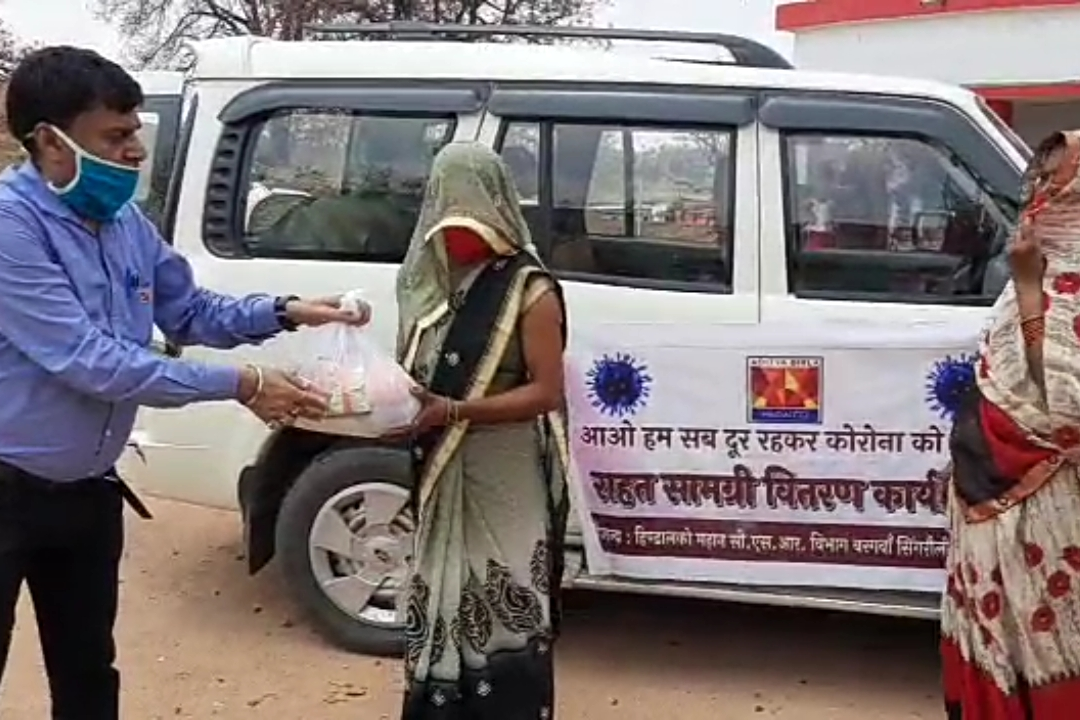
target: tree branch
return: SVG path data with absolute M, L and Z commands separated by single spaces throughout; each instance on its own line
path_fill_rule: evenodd
M 253 31 L 251 20 L 227 9 L 213 0 L 202 0 L 203 12 L 204 16 L 216 19 L 220 24 L 211 27 L 208 36 L 213 38 L 216 34 L 213 29 L 226 27 L 236 35 L 248 33 Z
M 550 24 L 589 19 L 597 8 L 610 0 L 94 0 L 97 15 L 117 25 L 125 37 L 128 51 L 143 64 L 158 64 L 175 60 L 183 40 L 249 34 L 292 40 L 302 39 L 304 27 L 310 23 L 384 21 L 399 19 L 472 24 L 506 24 L 523 23 Z M 0 39 L 0 59 L 4 53 Z
M 181 41 L 192 38 L 194 29 L 200 18 L 199 14 L 194 13 L 183 16 L 165 37 L 145 48 L 138 54 L 141 65 L 148 66 L 154 63 L 164 55 L 174 56 Z

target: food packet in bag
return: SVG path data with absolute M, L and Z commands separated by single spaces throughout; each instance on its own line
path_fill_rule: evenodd
M 369 328 L 335 323 L 303 329 L 296 334 L 301 356 L 296 359 L 293 370 L 297 376 L 328 396 L 328 416 L 321 421 L 297 420 L 297 426 L 326 433 L 365 437 L 378 437 L 395 428 L 409 425 L 420 410 L 420 403 L 411 393 L 414 382 L 401 366 L 378 344 Z M 359 310 L 362 295 L 354 290 L 343 297 L 341 305 Z

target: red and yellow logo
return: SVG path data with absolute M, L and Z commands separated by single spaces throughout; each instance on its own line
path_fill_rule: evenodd
M 823 359 L 819 357 L 768 357 L 749 357 L 747 361 L 749 410 L 749 421 L 755 423 L 803 424 L 820 424 L 822 420 L 822 377 Z

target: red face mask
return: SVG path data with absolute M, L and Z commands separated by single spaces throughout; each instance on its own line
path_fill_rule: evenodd
M 442 233 L 448 258 L 454 263 L 460 265 L 471 265 L 478 264 L 491 258 L 494 253 L 490 246 L 477 233 L 464 228 L 452 227 L 445 229 Z

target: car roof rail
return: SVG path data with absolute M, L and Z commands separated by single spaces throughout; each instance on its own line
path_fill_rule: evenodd
M 376 38 L 408 40 L 454 40 L 499 37 L 516 37 L 538 39 L 573 39 L 612 41 L 617 40 L 715 45 L 726 49 L 734 60 L 734 64 L 749 67 L 776 69 L 793 69 L 792 64 L 774 49 L 762 43 L 746 37 L 721 33 L 589 27 L 583 26 L 535 26 L 522 24 L 484 25 L 450 24 L 407 21 L 391 21 L 378 23 L 366 23 L 317 24 L 304 26 L 306 31 L 315 35 L 345 36 L 351 39 L 369 39 Z M 717 64 L 703 59 L 702 64 Z

